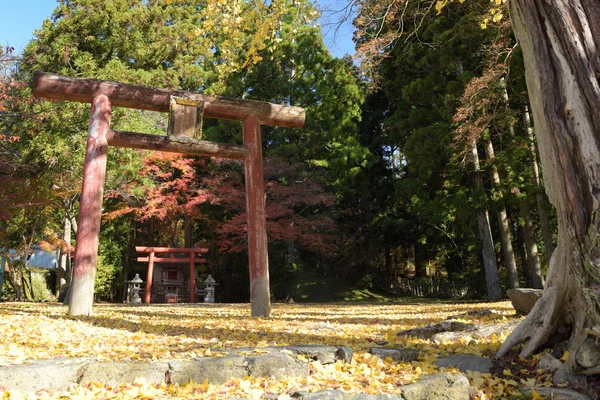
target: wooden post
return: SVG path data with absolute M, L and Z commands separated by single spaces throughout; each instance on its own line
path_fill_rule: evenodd
M 248 156 L 245 162 L 245 176 L 246 198 L 248 225 L 248 249 L 250 282 L 251 316 L 269 317 L 271 308 L 270 299 L 268 253 L 268 248 L 266 226 L 265 198 L 260 127 L 260 119 L 255 116 L 250 116 L 243 120 L 243 136 L 244 144 L 248 149 Z
M 151 293 L 153 280 L 154 260 L 154 250 L 153 250 L 149 252 L 148 263 L 148 268 L 146 285 L 145 294 L 145 302 L 146 304 L 150 304 L 151 300 Z
M 194 303 L 196 302 L 195 295 L 195 254 L 192 250 L 189 254 L 190 262 L 189 260 L 190 272 L 190 288 L 189 286 L 190 294 L 190 303 Z
M 100 227 L 102 207 L 103 190 L 106 167 L 108 145 L 106 139 L 111 117 L 111 105 L 109 99 L 104 95 L 100 95 L 92 100 L 85 159 L 78 225 L 77 240 L 75 252 L 75 262 L 71 287 L 71 296 L 69 304 L 69 315 L 92 315 L 92 309 Z
M 204 107 L 203 101 L 199 100 L 192 100 L 170 95 L 170 106 L 168 131 L 168 136 L 184 137 L 200 139 L 202 138 L 202 123 Z

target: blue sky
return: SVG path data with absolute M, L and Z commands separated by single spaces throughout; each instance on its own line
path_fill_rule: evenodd
M 20 53 L 32 38 L 35 30 L 40 28 L 44 19 L 49 17 L 57 4 L 55 0 L 2 0 L 2 10 L 0 17 L 0 45 L 5 46 L 9 45 L 15 48 L 15 52 Z M 354 45 L 352 41 L 352 28 L 351 21 L 347 21 L 341 25 L 339 29 L 333 29 L 331 24 L 336 22 L 337 16 L 325 15 L 322 21 L 325 35 L 325 42 L 333 55 L 339 58 L 346 53 L 354 54 Z M 330 9 L 342 9 L 345 2 L 341 0 L 318 0 L 322 7 Z

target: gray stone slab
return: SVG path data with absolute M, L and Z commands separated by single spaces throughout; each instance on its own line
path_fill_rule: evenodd
M 304 356 L 312 360 L 317 360 L 324 364 L 334 363 L 339 357 L 338 355 L 339 349 L 343 348 L 352 355 L 352 348 L 344 347 L 321 345 L 297 345 L 293 346 L 273 346 L 257 348 L 214 349 L 215 352 L 242 355 L 246 355 L 259 349 L 261 353 L 278 353 L 284 351 L 290 351 L 295 354 Z
M 206 358 L 186 361 L 182 360 L 173 360 L 162 362 L 95 362 L 89 365 L 82 376 L 81 383 L 85 385 L 91 381 L 99 381 L 111 385 L 118 385 L 131 382 L 139 377 L 143 377 L 150 383 L 158 384 L 165 381 L 165 375 L 169 370 L 170 382 L 182 385 L 188 383 L 191 379 L 197 382 L 203 382 L 206 378 L 212 383 L 222 383 L 232 378 L 242 378 L 249 375 L 248 368 L 248 362 L 244 357 L 236 356 L 226 356 L 221 358 Z
M 302 400 L 345 400 L 344 392 L 340 390 L 321 390 L 323 391 L 314 392 L 301 397 Z
M 441 373 L 429 376 L 418 382 L 403 387 L 402 392 L 403 398 L 407 400 L 470 400 L 470 386 L 466 377 L 461 374 L 454 375 L 447 373 Z
M 492 362 L 490 358 L 471 355 L 454 354 L 446 357 L 439 358 L 433 363 L 441 368 L 453 367 L 458 368 L 461 372 L 472 371 L 478 371 L 482 373 L 490 373 L 492 366 Z
M 290 378 L 308 376 L 310 372 L 310 368 L 308 364 L 299 360 L 296 358 L 283 353 L 275 353 L 257 356 L 246 356 L 248 376 L 257 377 L 268 376 L 277 379 L 288 377 Z
M 506 292 L 515 310 L 522 313 L 527 314 L 529 313 L 539 298 L 541 298 L 543 290 L 539 289 L 527 288 L 520 288 L 516 289 L 510 289 Z
M 587 338 L 582 344 L 578 350 L 576 356 L 576 360 L 579 365 L 585 368 L 591 368 L 600 367 L 600 348 L 596 344 L 596 340 L 591 338 Z
M 543 354 L 538 363 L 537 367 L 546 371 L 550 371 L 553 372 L 557 370 L 562 366 L 562 362 L 550 354 Z
M 353 356 L 353 349 L 349 347 L 344 346 L 340 346 L 337 350 L 335 356 L 339 359 L 347 363 L 351 363 Z
M 79 382 L 84 371 L 91 361 L 86 359 L 69 359 L 65 360 L 45 360 L 19 365 L 13 365 L 0 367 L 0 385 L 11 390 L 15 389 L 23 393 L 35 391 L 42 389 L 57 390 L 66 390 L 72 384 Z
M 519 320 L 512 320 L 499 323 L 474 325 L 466 331 L 449 331 L 437 333 L 431 336 L 431 341 L 438 343 L 442 343 L 448 341 L 457 341 L 462 339 L 467 341 L 490 337 L 492 334 L 508 333 L 512 332 L 514 329 L 520 322 Z
M 310 359 L 319 361 L 323 364 L 328 364 L 336 362 L 336 354 L 339 348 L 335 346 L 317 345 L 296 345 L 294 346 L 285 346 L 285 349 L 291 351 L 296 354 L 299 354 L 305 356 Z
M 232 378 L 257 377 L 267 376 L 277 379 L 285 377 L 299 377 L 308 376 L 310 371 L 309 365 L 288 354 L 275 352 L 275 353 L 250 356 L 229 355 L 218 358 L 202 358 L 194 360 L 175 360 L 151 362 L 102 362 L 90 360 L 78 360 L 58 361 L 54 360 L 40 361 L 22 365 L 13 365 L 0 368 L 0 381 L 2 386 L 8 389 L 17 389 L 24 393 L 42 389 L 55 390 L 67 390 L 70 385 L 78 384 L 85 385 L 92 381 L 98 381 L 114 386 L 132 382 L 139 377 L 143 377 L 150 383 L 158 384 L 165 381 L 167 373 L 170 383 L 183 385 L 191 380 L 202 383 L 205 379 L 214 384 L 224 383 Z
M 420 351 L 416 349 L 396 348 L 370 348 L 369 351 L 370 353 L 379 357 L 383 359 L 390 357 L 393 361 L 398 362 L 408 362 L 415 361 L 419 357 Z
M 403 400 L 403 397 L 393 394 L 368 394 L 358 393 L 360 394 L 355 394 L 350 397 L 348 397 L 348 400 Z
M 562 364 L 555 372 L 553 376 L 553 383 L 556 385 L 567 384 L 572 385 L 576 385 L 580 383 L 585 377 L 585 376 L 568 372 L 564 364 Z
M 458 321 L 451 320 L 447 320 L 437 323 L 433 323 L 425 326 L 407 330 L 399 332 L 397 335 L 400 336 L 411 336 L 423 339 L 430 339 L 436 334 L 443 332 L 461 332 L 471 330 L 475 328 L 475 325 L 463 323 Z
M 403 397 L 393 394 L 377 394 L 355 393 L 349 393 L 339 390 L 324 390 L 316 392 L 306 394 L 301 397 L 296 397 L 304 400 L 403 400 Z

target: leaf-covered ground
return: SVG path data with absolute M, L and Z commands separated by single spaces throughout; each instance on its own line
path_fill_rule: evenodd
M 474 323 L 493 323 L 517 317 L 509 302 L 479 303 L 407 303 L 360 305 L 325 304 L 275 304 L 270 319 L 250 317 L 249 305 L 216 304 L 131 306 L 102 304 L 94 305 L 94 316 L 78 319 L 66 316 L 67 307 L 57 304 L 0 303 L 0 365 L 24 363 L 32 360 L 83 357 L 105 360 L 159 360 L 222 356 L 218 348 L 279 346 L 298 344 L 346 345 L 354 349 L 355 355 L 352 364 L 340 362 L 329 365 L 311 362 L 311 373 L 308 378 L 281 380 L 267 379 L 234 379 L 222 385 L 192 382 L 182 387 L 138 380 L 127 385 L 111 388 L 100 383 L 75 388 L 65 393 L 39 393 L 29 395 L 40 398 L 147 398 L 169 396 L 208 398 L 225 398 L 233 396 L 252 398 L 287 398 L 296 391 L 312 391 L 335 388 L 351 392 L 386 393 L 400 393 L 404 384 L 412 383 L 422 375 L 440 371 L 433 363 L 436 357 L 450 353 L 461 353 L 492 356 L 506 337 L 502 334 L 468 342 L 462 340 L 442 343 L 397 336 L 399 331 L 421 326 L 471 311 L 490 309 L 495 313 L 482 317 L 463 316 L 459 321 Z M 468 377 L 482 398 L 520 397 L 519 386 L 549 384 L 549 376 L 536 373 L 535 368 L 518 377 L 506 368 L 501 376 L 468 373 Z M 408 347 L 423 350 L 425 356 L 415 363 L 396 363 L 370 355 L 367 350 L 382 341 L 386 341 L 385 347 Z M 0 398 L 20 398 L 20 393 L 3 391 L 0 384 Z

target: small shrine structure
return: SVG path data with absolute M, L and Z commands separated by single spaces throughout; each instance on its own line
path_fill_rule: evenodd
M 248 245 L 251 311 L 252 316 L 269 317 L 271 309 L 269 287 L 269 277 L 261 133 L 260 124 L 294 128 L 303 127 L 305 116 L 305 109 L 262 102 L 228 98 L 174 90 L 162 89 L 92 79 L 76 78 L 36 72 L 33 79 L 33 95 L 43 98 L 91 103 L 78 225 L 69 315 L 92 315 L 94 281 L 98 250 L 104 180 L 109 146 L 126 147 L 243 160 L 245 167 L 246 204 L 248 220 Z M 111 106 L 169 112 L 169 127 L 167 136 L 110 130 Z M 202 118 L 211 118 L 242 121 L 243 145 L 223 144 L 202 140 Z
M 136 246 L 136 252 L 149 254 L 146 256 L 138 257 L 137 262 L 147 262 L 147 273 L 144 302 L 148 304 L 152 302 L 171 303 L 184 302 L 195 303 L 197 291 L 196 285 L 197 275 L 197 264 L 207 262 L 204 256 L 209 250 L 205 248 L 185 248 Z

